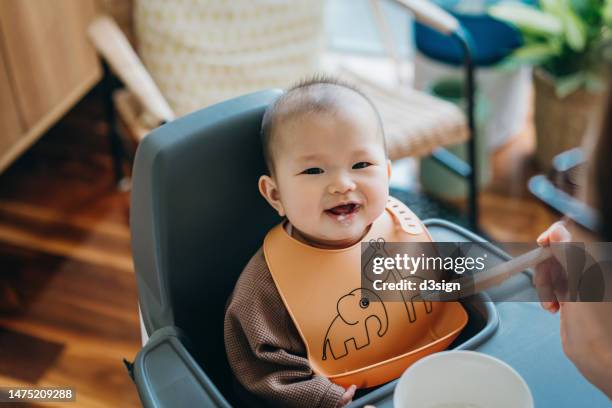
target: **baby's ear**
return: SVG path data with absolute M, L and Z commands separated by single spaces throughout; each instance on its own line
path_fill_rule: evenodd
M 391 178 L 392 170 L 391 165 L 391 161 L 389 160 L 387 160 L 387 168 L 388 176 L 389 180 Z
M 280 200 L 279 192 L 276 184 L 274 180 L 270 176 L 266 175 L 262 175 L 259 179 L 258 184 L 259 190 L 261 194 L 272 207 L 278 212 L 279 216 L 285 216 L 284 208 Z

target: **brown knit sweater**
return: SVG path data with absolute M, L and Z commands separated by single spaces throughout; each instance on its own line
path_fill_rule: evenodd
M 225 346 L 229 362 L 234 374 L 243 387 L 274 405 L 286 407 L 335 407 L 345 391 L 343 387 L 335 384 L 325 377 L 314 374 L 309 365 L 304 344 L 280 297 L 260 248 L 244 269 L 228 302 L 224 324 Z

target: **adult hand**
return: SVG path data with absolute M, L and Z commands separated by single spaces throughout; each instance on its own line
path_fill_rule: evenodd
M 556 313 L 559 309 L 559 299 L 566 288 L 566 276 L 556 256 L 553 256 L 536 266 L 536 273 L 533 278 L 533 282 L 540 298 L 542 307 L 552 313 Z M 562 220 L 553 224 L 536 239 L 539 246 L 548 247 L 551 243 L 564 242 L 570 242 L 572 237 Z
M 346 406 L 351 403 L 356 391 L 356 385 L 351 385 L 345 392 L 341 398 L 337 405 L 337 408 L 341 408 Z
M 567 284 L 566 273 L 557 259 L 559 255 L 552 251 L 554 256 L 538 265 L 534 279 L 534 283 L 540 297 L 543 308 L 553 313 L 560 311 L 560 335 L 564 352 L 587 380 L 600 389 L 610 398 L 612 398 L 612 318 L 612 302 L 574 302 L 564 301 Z M 542 246 L 548 246 L 554 242 L 570 242 L 572 237 L 562 221 L 554 224 L 538 237 L 537 243 Z
M 564 352 L 587 380 L 600 389 L 610 398 L 612 398 L 612 317 L 612 302 L 560 302 L 560 330 L 561 340 Z

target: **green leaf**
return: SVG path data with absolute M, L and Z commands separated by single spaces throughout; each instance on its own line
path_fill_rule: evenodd
M 578 89 L 585 84 L 585 75 L 582 71 L 577 73 L 573 74 L 562 77 L 555 78 L 555 91 L 557 96 L 562 99 L 569 95 Z
M 555 16 L 560 17 L 562 14 L 562 2 L 558 0 L 540 0 L 539 2 L 541 9 L 545 12 Z
M 559 18 L 549 13 L 544 12 L 529 6 L 515 3 L 502 3 L 497 5 L 490 7 L 488 11 L 490 15 L 496 18 L 510 23 L 516 26 L 520 31 L 550 37 L 558 36 L 562 35 L 563 24 Z
M 599 26 L 601 21 L 602 16 L 603 6 L 606 0 L 567 0 L 569 6 L 580 19 L 584 22 L 587 27 L 594 25 Z
M 566 40 L 570 48 L 578 52 L 584 50 L 586 44 L 587 34 L 587 30 L 585 25 L 571 9 L 567 8 L 564 12 L 563 21 Z
M 612 28 L 612 0 L 606 0 L 603 7 L 603 18 L 605 23 L 608 27 Z
M 541 43 L 539 44 L 529 44 L 516 49 L 510 56 L 511 59 L 517 61 L 528 64 L 538 65 L 552 57 L 554 57 L 560 51 L 553 44 L 547 43 Z

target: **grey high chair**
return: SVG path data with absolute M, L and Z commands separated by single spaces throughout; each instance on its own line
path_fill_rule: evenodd
M 279 221 L 277 215 L 259 195 L 257 188 L 258 178 L 265 170 L 258 137 L 261 119 L 266 106 L 279 95 L 281 91 L 264 91 L 228 101 L 194 113 L 156 129 L 138 147 L 134 165 L 131 213 L 132 246 L 143 322 L 150 339 L 138 356 L 134 368 L 134 376 L 144 406 L 229 406 L 225 396 L 231 395 L 231 373 L 226 359 L 223 338 L 224 305 L 242 269 L 260 245 L 267 231 Z M 186 338 L 194 347 L 187 346 Z
M 257 187 L 258 176 L 265 170 L 259 138 L 260 124 L 264 110 L 282 91 L 271 90 L 247 95 L 198 111 L 156 129 L 142 141 L 137 152 L 134 166 L 131 214 L 132 245 L 142 317 L 149 339 L 137 356 L 133 368 L 133 377 L 144 407 L 241 406 L 236 398 L 231 371 L 227 362 L 223 340 L 223 324 L 225 304 L 242 269 L 261 244 L 267 231 L 281 220 L 260 196 Z M 464 303 L 471 321 L 452 347 L 459 348 L 472 348 L 484 341 L 497 327 L 497 316 L 494 306 L 480 295 Z M 440 220 L 431 220 L 425 222 L 435 239 L 440 241 L 483 240 L 465 230 Z M 389 391 L 389 385 L 381 387 L 377 392 Z

